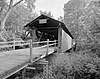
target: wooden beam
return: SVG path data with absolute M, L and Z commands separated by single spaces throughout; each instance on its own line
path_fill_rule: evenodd
M 43 27 L 41 28 L 36 28 L 39 29 L 58 29 L 58 27 Z
M 62 53 L 62 32 L 61 23 L 59 23 L 58 34 L 58 48 L 57 53 Z

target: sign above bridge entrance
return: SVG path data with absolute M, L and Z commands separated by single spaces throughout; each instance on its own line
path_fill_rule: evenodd
M 40 19 L 39 22 L 39 24 L 43 24 L 47 23 L 47 19 Z

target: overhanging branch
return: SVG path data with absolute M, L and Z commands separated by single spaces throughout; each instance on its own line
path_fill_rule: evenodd
M 13 0 L 10 0 L 9 8 L 10 10 L 13 5 Z
M 17 2 L 12 6 L 15 7 L 16 6 L 24 0 L 21 0 Z

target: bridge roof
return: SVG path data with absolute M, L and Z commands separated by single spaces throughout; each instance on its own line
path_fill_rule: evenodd
M 61 25 L 61 27 L 68 35 L 69 33 L 69 35 L 73 40 L 73 37 L 67 28 L 64 23 L 49 17 L 44 15 L 42 15 L 38 17 L 29 23 L 25 26 L 23 27 L 28 27 L 32 29 L 35 28 L 36 28 L 41 32 L 43 32 L 51 35 L 55 35 L 57 38 L 58 33 L 58 29 Z

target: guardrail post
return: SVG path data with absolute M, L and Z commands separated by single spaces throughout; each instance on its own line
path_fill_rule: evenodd
M 47 39 L 47 48 L 46 57 L 48 55 L 49 49 L 49 39 Z
M 13 42 L 13 50 L 15 50 L 15 39 Z
M 32 44 L 32 40 L 30 40 L 30 64 L 32 64 L 32 46 L 33 48 Z
M 55 44 L 54 49 L 55 52 L 56 50 L 56 40 L 54 40 Z

